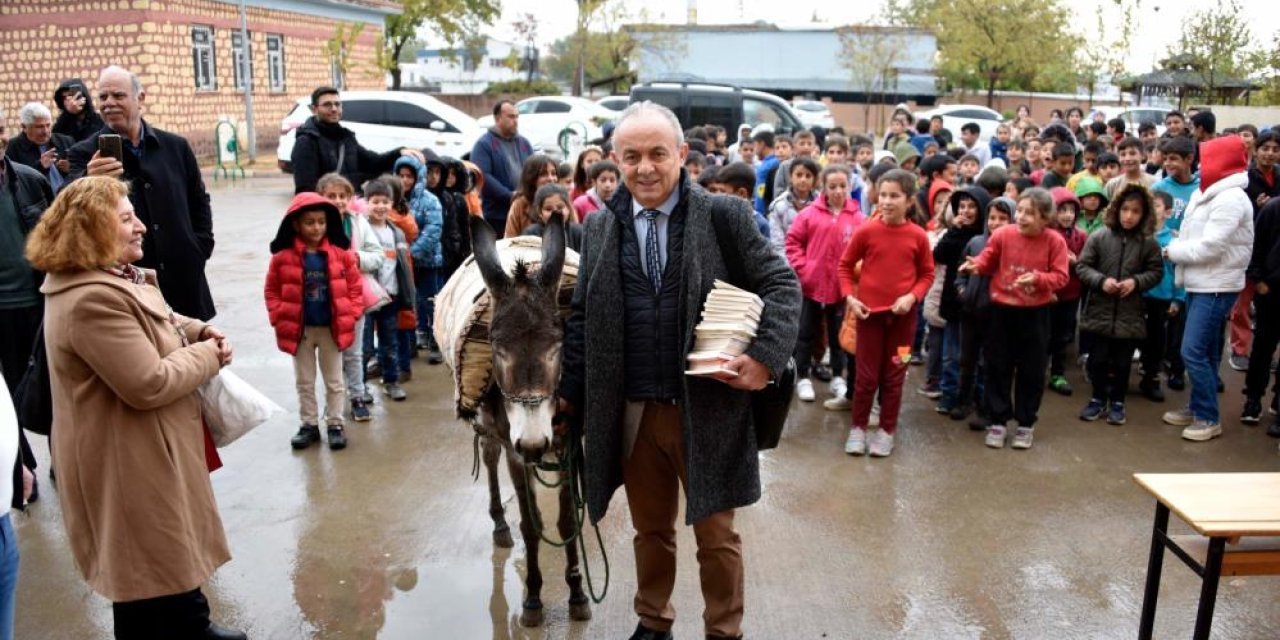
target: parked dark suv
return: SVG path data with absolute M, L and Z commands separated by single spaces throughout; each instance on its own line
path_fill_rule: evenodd
M 776 133 L 791 135 L 805 128 L 787 103 L 772 94 L 725 85 L 678 82 L 650 82 L 631 87 L 630 102 L 649 101 L 671 108 L 684 127 L 712 124 L 725 128 L 729 144 L 735 143 L 739 124 L 745 123 L 753 127 L 767 123 L 771 125 Z

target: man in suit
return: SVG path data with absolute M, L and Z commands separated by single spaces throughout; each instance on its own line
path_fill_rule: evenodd
M 623 185 L 605 208 L 586 221 L 579 274 L 565 335 L 560 393 L 564 410 L 583 419 L 587 499 L 592 521 L 601 520 L 617 487 L 625 487 L 635 534 L 638 626 L 632 640 L 670 640 L 675 613 L 670 600 L 676 573 L 675 521 L 681 485 L 687 497 L 686 520 L 695 530 L 705 608 L 704 621 L 707 638 L 741 638 L 744 586 L 741 541 L 733 526 L 735 509 L 754 503 L 761 495 L 758 457 L 749 391 L 763 388 L 784 369 L 795 344 L 801 297 L 796 275 L 756 229 L 749 201 L 710 193 L 693 185 L 683 167 L 687 150 L 679 122 L 670 110 L 647 101 L 632 105 L 620 115 L 613 137 L 612 158 L 623 171 Z M 754 292 L 765 301 L 757 336 L 746 352 L 723 365 L 736 373 L 713 378 L 684 376 L 686 356 L 703 303 L 717 278 Z

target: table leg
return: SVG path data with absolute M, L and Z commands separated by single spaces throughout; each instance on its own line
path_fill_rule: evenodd
M 1193 637 L 1194 640 L 1208 640 L 1210 633 L 1224 553 L 1226 538 L 1211 538 L 1204 569 L 1201 593 Z
M 1167 531 L 1169 516 L 1169 508 L 1163 504 L 1157 501 L 1144 597 L 1140 621 L 1139 640 L 1151 640 L 1152 636 L 1162 569 L 1164 550 L 1163 536 Z

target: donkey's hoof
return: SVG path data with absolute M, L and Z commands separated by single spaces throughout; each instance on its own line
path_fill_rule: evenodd
M 519 621 L 522 627 L 541 627 L 544 621 L 544 614 L 543 609 L 540 605 L 535 608 L 525 607 L 522 611 Z
M 495 545 L 501 548 L 514 548 L 514 541 L 509 529 L 493 531 L 493 540 Z
M 571 619 L 575 621 L 586 621 L 592 619 L 592 613 L 590 603 L 586 601 L 577 603 L 571 601 L 569 607 L 569 614 Z

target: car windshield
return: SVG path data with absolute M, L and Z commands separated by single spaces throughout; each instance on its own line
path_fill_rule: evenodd
M 809 102 L 799 103 L 796 106 L 797 109 L 810 112 L 822 112 L 827 110 L 826 106 L 823 103 Z

